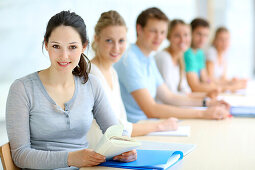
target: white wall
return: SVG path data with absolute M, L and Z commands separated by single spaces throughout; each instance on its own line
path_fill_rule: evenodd
M 1 53 L 0 57 L 1 61 L 0 72 L 0 120 L 4 118 L 6 100 L 10 84 L 17 78 L 21 77 L 38 70 L 43 69 L 49 66 L 49 62 L 47 54 L 42 53 L 41 45 L 46 27 L 46 25 L 51 16 L 62 10 L 71 10 L 82 16 L 85 21 L 90 41 L 92 41 L 94 27 L 101 13 L 110 10 L 117 10 L 124 18 L 128 27 L 128 40 L 131 44 L 136 39 L 135 28 L 135 23 L 137 15 L 146 8 L 155 6 L 160 8 L 170 19 L 179 18 L 189 23 L 196 16 L 208 17 L 208 12 L 212 12 L 209 18 L 212 23 L 212 29 L 220 25 L 225 25 L 230 29 L 231 35 L 231 42 L 229 66 L 229 76 L 237 75 L 243 77 L 252 77 L 252 73 L 254 60 L 254 31 L 253 27 L 254 21 L 254 4 L 253 0 L 185 0 L 93 0 L 4 0 L 0 0 L 0 49 Z M 93 54 L 90 48 L 87 52 L 89 58 L 93 58 Z M 162 44 L 161 49 L 167 45 L 167 40 Z M 212 11 L 210 11 L 210 5 L 212 5 Z
M 155 6 L 160 8 L 170 19 L 177 18 L 181 18 L 188 22 L 196 15 L 196 8 L 194 0 L 123 0 L 42 0 L 0 0 L 0 49 L 1 53 L 0 80 L 0 119 L 4 119 L 6 98 L 8 94 L 9 86 L 15 79 L 44 68 L 48 67 L 49 63 L 47 53 L 43 54 L 41 47 L 42 42 L 47 23 L 51 16 L 63 10 L 71 10 L 82 16 L 85 21 L 90 41 L 92 41 L 94 26 L 102 12 L 110 10 L 117 10 L 124 18 L 128 27 L 128 38 L 129 42 L 134 42 L 136 37 L 135 30 L 135 23 L 137 15 L 146 8 Z M 90 58 L 92 58 L 91 47 L 89 52 L 87 52 Z M 162 47 L 166 45 L 166 41 L 162 46 Z
M 253 25 L 254 17 L 254 9 L 253 5 L 254 1 L 252 0 L 246 0 L 242 1 L 238 0 L 227 0 L 226 9 L 225 8 L 226 13 L 225 24 L 230 30 L 231 36 L 231 45 L 229 51 L 230 55 L 228 56 L 229 66 L 228 76 L 252 77 L 253 70 L 254 64 L 254 55 L 253 51 L 254 47 L 254 29 Z

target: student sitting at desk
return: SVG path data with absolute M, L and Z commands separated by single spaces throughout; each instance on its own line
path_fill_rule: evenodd
M 82 18 L 73 12 L 66 11 L 62 11 L 51 18 L 48 23 L 44 37 L 43 44 L 48 52 L 51 64 L 49 68 L 31 74 L 17 80 L 11 85 L 7 101 L 6 112 L 6 122 L 8 135 L 10 143 L 13 161 L 19 168 L 34 169 L 78 169 L 78 167 L 91 166 L 97 165 L 105 161 L 105 157 L 91 150 L 87 149 L 88 143 L 86 139 L 86 134 L 90 127 L 94 117 L 104 133 L 109 126 L 119 123 L 115 117 L 100 83 L 93 75 L 89 75 L 88 71 L 90 67 L 85 58 L 87 58 L 83 53 L 87 46 L 88 42 L 85 23 Z M 127 162 L 136 160 L 136 151 L 134 150 L 121 155 L 117 156 L 117 160 Z
M 192 97 L 203 98 L 207 96 L 213 97 L 217 97 L 217 91 L 210 91 L 208 94 L 204 93 L 191 93 L 191 90 L 187 82 L 184 67 L 184 62 L 183 60 L 184 52 L 190 47 L 191 39 L 190 27 L 182 20 L 177 19 L 170 22 L 169 24 L 167 38 L 171 45 L 162 51 L 158 52 L 155 56 L 156 63 L 160 73 L 163 79 L 170 91 L 174 93 L 187 94 Z
M 176 95 L 170 91 L 164 83 L 154 61 L 154 57 L 150 55 L 152 51 L 157 50 L 161 43 L 166 37 L 168 22 L 168 18 L 162 11 L 157 8 L 150 8 L 143 11 L 138 17 L 136 23 L 137 39 L 136 44 L 132 44 L 119 61 L 115 64 L 115 68 L 118 74 L 120 85 L 122 99 L 124 103 L 129 121 L 134 122 L 134 123 L 148 118 L 168 118 L 173 116 L 180 118 L 192 118 L 215 119 L 223 119 L 227 117 L 229 113 L 225 105 L 218 102 L 213 103 L 208 101 L 208 103 L 200 99 L 189 98 L 185 96 Z M 207 110 L 199 110 L 177 107 L 180 106 L 202 106 L 203 104 L 209 106 Z M 155 102 L 155 98 L 157 95 L 164 104 L 159 104 Z
M 207 61 L 206 62 L 208 74 L 211 81 L 213 81 L 218 84 L 222 84 L 229 85 L 229 90 L 235 91 L 236 90 L 246 88 L 246 85 L 247 81 L 243 79 L 233 78 L 232 80 L 228 80 L 227 77 L 227 55 L 228 49 L 230 42 L 230 34 L 227 28 L 223 27 L 220 27 L 216 30 L 213 41 L 212 46 L 208 49 L 206 57 Z
M 120 123 L 124 125 L 125 129 L 129 132 L 130 135 L 135 136 L 144 135 L 151 132 L 157 131 L 161 131 L 172 130 L 177 129 L 177 119 L 173 118 L 170 118 L 166 120 L 153 122 L 135 123 L 133 124 L 127 121 L 127 117 L 123 102 L 122 102 L 117 74 L 115 70 L 112 66 L 115 63 L 120 59 L 124 52 L 126 48 L 126 38 L 127 30 L 125 22 L 118 12 L 114 11 L 109 11 L 101 14 L 101 16 L 98 21 L 95 27 L 95 31 L 94 42 L 92 43 L 92 47 L 95 52 L 95 56 L 92 61 L 91 72 L 94 75 L 99 78 L 102 85 L 107 95 L 114 112 Z M 92 126 L 87 136 L 90 144 L 92 144 L 99 140 L 102 134 L 96 122 L 94 120 Z M 93 144 L 89 146 L 93 148 Z
M 209 33 L 209 24 L 206 20 L 199 18 L 195 18 L 191 23 L 192 35 L 191 48 L 188 49 L 184 54 L 185 68 L 187 80 L 190 87 L 193 92 L 208 92 L 216 89 L 217 90 L 223 92 L 227 90 L 232 90 L 234 86 L 227 84 L 218 84 L 218 83 L 211 80 L 210 79 L 207 73 L 205 65 L 206 65 L 205 56 L 204 51 L 202 50 L 207 42 Z

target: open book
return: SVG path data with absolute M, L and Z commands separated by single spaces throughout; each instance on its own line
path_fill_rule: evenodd
M 122 136 L 123 131 L 124 127 L 121 125 L 114 125 L 110 127 L 109 127 L 104 134 L 97 145 L 95 146 L 94 151 L 102 155 L 106 156 L 106 159 L 111 159 L 111 158 L 120 154 L 131 150 L 136 148 L 142 144 L 126 136 Z

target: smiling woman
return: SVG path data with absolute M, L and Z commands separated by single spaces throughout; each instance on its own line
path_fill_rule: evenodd
M 150 122 L 142 123 L 132 123 L 127 121 L 127 117 L 125 108 L 121 98 L 118 76 L 117 73 L 113 67 L 113 64 L 117 63 L 121 58 L 126 48 L 126 39 L 127 29 L 124 20 L 117 11 L 109 11 L 101 14 L 101 16 L 98 21 L 95 27 L 95 39 L 92 45 L 94 50 L 96 54 L 92 62 L 91 73 L 99 78 L 107 95 L 107 96 L 115 114 L 114 115 L 125 128 L 129 135 L 136 136 L 144 135 L 151 132 L 157 131 L 172 130 L 177 128 L 177 119 L 171 118 L 161 121 Z M 87 137 L 91 147 L 93 148 L 102 135 L 102 134 L 96 121 L 94 121 L 89 132 L 88 133 Z
M 49 21 L 44 38 L 45 47 L 48 52 L 51 64 L 49 68 L 31 74 L 16 80 L 12 85 L 9 92 L 6 109 L 6 120 L 7 130 L 11 148 L 13 161 L 19 168 L 36 169 L 55 169 L 59 168 L 72 169 L 78 169 L 78 167 L 93 166 L 101 163 L 105 161 L 105 156 L 99 154 L 91 150 L 87 149 L 88 143 L 86 139 L 86 135 L 94 117 L 104 133 L 109 126 L 119 123 L 112 114 L 112 109 L 109 105 L 105 94 L 98 80 L 93 76 L 88 74 L 89 65 L 86 61 L 83 53 L 87 46 L 88 42 L 85 23 L 82 18 L 73 12 L 67 11 L 63 11 L 53 16 Z M 129 157 L 123 160 L 123 156 L 116 156 L 126 162 L 132 161 L 136 159 L 136 152 L 132 151 L 127 154 Z

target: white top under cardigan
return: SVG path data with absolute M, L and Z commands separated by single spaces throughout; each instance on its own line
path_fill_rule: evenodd
M 175 65 L 173 62 L 172 57 L 167 51 L 159 51 L 155 56 L 156 63 L 159 71 L 164 80 L 164 81 L 171 92 L 176 93 L 190 93 L 191 91 L 190 87 L 188 85 L 186 78 L 186 77 L 184 74 L 181 86 L 181 91 L 178 91 L 178 85 L 180 80 L 180 76 L 179 65 Z
M 116 116 L 120 123 L 124 125 L 124 128 L 127 132 L 129 136 L 131 136 L 132 130 L 132 123 L 128 122 L 127 119 L 125 108 L 121 98 L 119 83 L 117 73 L 113 67 L 109 68 L 111 69 L 112 77 L 112 81 L 113 89 L 111 89 L 106 80 L 100 69 L 94 64 L 92 62 L 91 67 L 91 71 L 90 73 L 97 77 L 101 83 L 102 86 L 109 100 L 109 102 Z M 88 142 L 89 144 L 89 148 L 94 148 L 100 139 L 102 135 L 102 133 L 98 125 L 95 120 L 94 120 L 90 129 L 87 135 Z

